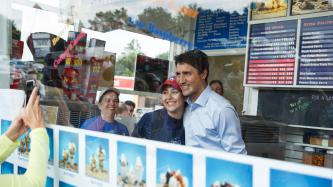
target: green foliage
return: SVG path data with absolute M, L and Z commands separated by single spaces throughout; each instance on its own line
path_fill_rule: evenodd
M 169 57 L 169 51 L 162 53 L 156 56 L 156 58 L 162 59 L 165 60 L 170 60 L 168 59 Z
M 179 12 L 174 16 L 166 9 L 162 7 L 149 7 L 144 9 L 142 13 L 138 14 L 138 18 L 140 22 L 144 22 L 147 27 L 151 21 L 155 26 L 157 28 L 164 31 L 171 32 L 177 36 L 186 39 L 188 34 L 194 32 L 194 27 L 195 19 L 181 12 Z M 98 12 L 93 20 L 87 20 L 90 24 L 90 29 L 106 32 L 107 31 L 128 27 L 127 22 L 128 17 L 126 8 L 122 8 L 111 11 L 102 12 Z M 137 40 L 132 40 L 124 50 L 117 61 L 116 66 L 116 75 L 127 76 L 134 76 L 136 55 L 141 53 L 141 48 Z M 157 56 L 157 58 L 164 59 L 168 60 L 168 51 Z M 197 4 L 191 4 L 186 7 L 195 11 L 199 10 Z M 147 30 L 141 30 L 148 35 L 153 35 L 147 32 Z
M 184 14 L 180 12 L 179 11 L 177 15 L 175 18 L 176 22 L 172 32 L 176 34 L 175 35 L 181 38 L 186 39 L 186 34 L 191 33 L 191 32 L 194 33 L 195 25 L 195 20 L 194 18 Z M 198 11 L 198 7 L 197 4 L 190 4 L 186 7 L 194 11 Z
M 119 9 L 117 9 L 113 11 L 99 12 L 98 12 L 93 20 L 88 20 L 89 24 L 91 25 L 90 28 L 91 29 L 99 31 L 105 32 L 121 28 L 126 24 L 128 16 L 127 15 L 127 10 L 123 8 Z
M 162 7 L 149 7 L 144 9 L 142 13 L 138 14 L 138 18 L 140 22 L 144 22 L 148 26 L 150 22 L 154 24 L 156 28 L 158 28 L 161 30 L 171 32 L 177 36 L 186 39 L 186 35 L 194 30 L 194 26 L 195 20 L 194 18 L 181 12 L 179 12 L 174 16 L 166 9 Z M 117 9 L 113 11 L 98 12 L 93 20 L 87 20 L 90 24 L 90 29 L 96 30 L 104 32 L 121 28 L 125 28 L 127 25 L 127 21 L 128 17 L 126 8 L 120 8 L 122 9 Z M 196 11 L 200 8 L 195 4 L 188 4 L 187 8 Z M 141 30 L 148 35 L 152 34 L 147 32 L 147 27 L 145 30 Z
M 9 21 L 12 28 L 12 39 L 19 40 L 20 40 L 21 35 L 21 31 L 17 29 L 15 24 L 14 21 L 10 20 Z
M 115 73 L 117 75 L 124 76 L 128 76 L 133 77 L 134 75 L 134 71 L 136 58 L 137 54 L 140 54 L 141 52 L 141 47 L 138 42 L 137 40 L 133 39 L 125 48 L 116 64 Z
M 150 22 L 154 23 L 155 27 L 159 28 L 159 29 L 167 31 L 171 29 L 175 26 L 176 20 L 172 17 L 171 13 L 167 12 L 167 10 L 161 7 L 152 8 L 150 7 L 143 10 L 143 13 L 139 14 L 138 17 L 140 21 L 146 23 L 147 26 Z

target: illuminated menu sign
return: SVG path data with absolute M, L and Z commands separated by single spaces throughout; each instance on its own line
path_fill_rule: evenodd
M 197 17 L 196 27 L 195 34 L 195 48 L 203 50 L 225 49 L 234 48 L 246 48 L 247 23 L 247 10 L 242 13 L 234 12 L 232 13 L 221 10 L 212 11 L 210 10 L 203 10 L 205 11 L 200 11 Z
M 44 33 L 40 32 L 38 33 L 32 33 L 32 42 L 34 49 L 34 54 L 33 52 L 36 61 L 38 62 L 42 62 L 44 61 L 44 57 L 49 53 L 50 53 L 51 49 L 51 35 L 48 33 Z
M 297 20 L 290 20 L 288 21 L 284 21 L 251 25 L 250 32 L 250 36 L 248 58 L 247 77 L 246 82 L 247 84 L 274 85 L 293 85 L 294 73 L 296 44 L 297 24 Z
M 298 79 L 297 84 L 300 85 L 333 86 L 333 16 L 327 16 L 325 17 L 313 18 L 305 19 L 301 21 L 301 40 L 300 38 L 299 64 Z

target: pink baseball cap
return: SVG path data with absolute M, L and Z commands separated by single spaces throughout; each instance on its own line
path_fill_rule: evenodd
M 165 79 L 164 83 L 161 85 L 161 91 L 162 91 L 164 90 L 166 86 L 170 86 L 176 89 L 181 92 L 181 89 L 179 85 L 176 80 L 176 77 L 174 76 L 169 77 L 166 81 Z

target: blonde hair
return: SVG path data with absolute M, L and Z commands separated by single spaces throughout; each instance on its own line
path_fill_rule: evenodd
M 125 103 L 121 102 L 120 104 L 119 102 L 119 105 L 117 109 L 117 114 L 121 115 L 122 114 L 125 112 L 127 113 L 128 111 L 127 112 L 127 107 Z

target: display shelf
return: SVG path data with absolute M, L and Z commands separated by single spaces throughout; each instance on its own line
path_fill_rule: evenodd
M 333 131 L 333 128 L 326 127 L 310 126 L 301 125 L 287 124 L 282 122 L 274 121 L 273 120 L 273 124 L 280 126 L 287 127 L 297 128 L 310 129 L 324 130 L 329 131 Z
M 295 128 L 309 129 L 313 129 L 329 131 L 333 131 L 333 128 L 325 127 L 312 126 L 298 125 L 290 124 L 282 122 L 266 119 L 260 116 L 255 116 L 245 115 L 242 117 L 246 117 L 250 119 L 253 118 L 252 122 L 251 123 L 255 124 L 259 121 L 257 120 L 261 120 L 265 122 L 269 122 L 270 124 L 270 126 L 290 127 Z
M 299 128 L 314 129 L 321 130 L 333 131 L 333 128 L 323 127 L 309 126 L 296 125 L 289 124 L 286 126 L 290 127 Z
M 329 150 L 333 150 L 333 147 L 323 146 L 310 144 L 300 143 L 292 143 L 295 145 L 306 147 L 311 147 L 325 149 Z

